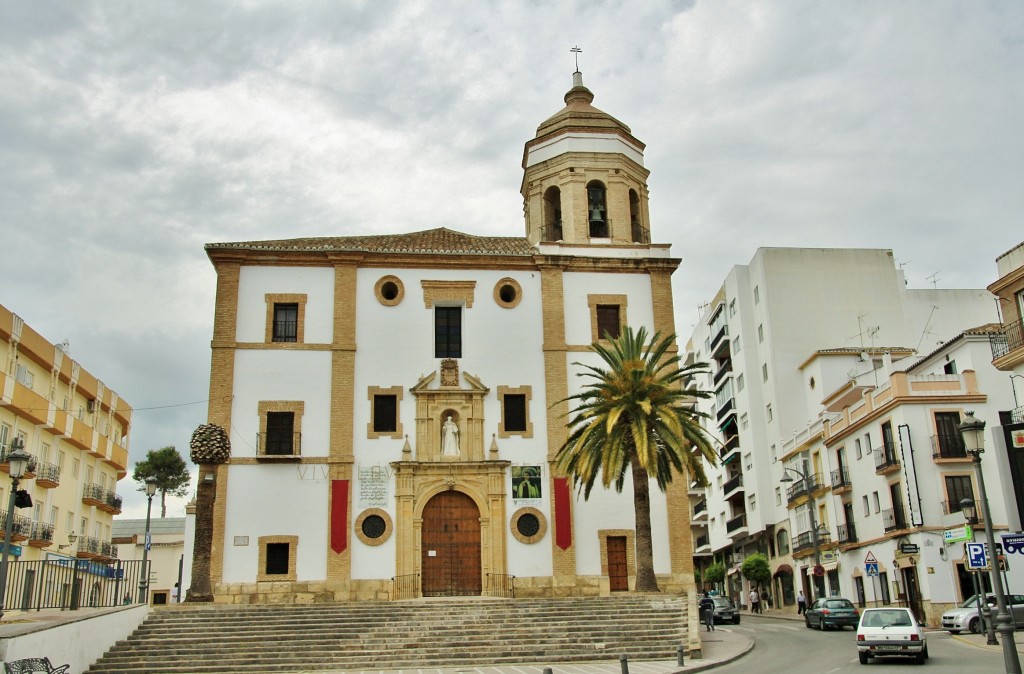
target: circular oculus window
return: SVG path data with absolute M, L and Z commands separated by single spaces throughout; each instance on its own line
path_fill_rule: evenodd
M 522 289 L 518 282 L 514 279 L 506 277 L 498 281 L 494 288 L 493 294 L 495 302 L 501 307 L 510 309 L 516 307 L 522 299 Z
M 404 299 L 404 286 L 401 280 L 397 276 L 389 275 L 379 279 L 375 285 L 375 294 L 379 302 L 386 306 L 396 306 Z
M 525 544 L 532 544 L 541 541 L 546 533 L 547 525 L 545 516 L 537 508 L 525 507 L 516 511 L 511 518 L 510 527 L 513 537 Z
M 375 508 L 364 510 L 358 517 L 354 524 L 356 536 L 366 545 L 374 546 L 381 545 L 389 539 L 393 529 L 392 519 L 385 510 Z

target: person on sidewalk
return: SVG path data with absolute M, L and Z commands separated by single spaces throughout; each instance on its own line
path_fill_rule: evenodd
M 714 601 L 710 596 L 707 590 L 705 591 L 703 596 L 698 603 L 700 613 L 704 618 L 706 626 L 706 631 L 714 631 Z
M 805 613 L 807 606 L 806 596 L 802 590 L 798 594 L 797 599 L 798 615 Z
M 758 593 L 756 589 L 752 589 L 749 595 L 749 599 L 751 607 L 751 613 L 760 613 L 760 598 Z
M 771 597 L 767 591 L 768 590 L 763 590 L 761 596 L 761 600 L 760 607 L 762 612 L 766 611 L 771 608 Z

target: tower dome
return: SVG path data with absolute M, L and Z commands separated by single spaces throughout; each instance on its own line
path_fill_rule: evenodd
M 523 160 L 524 177 L 521 190 L 524 198 L 527 237 L 532 243 L 555 242 L 586 244 L 646 244 L 650 242 L 647 208 L 647 171 L 643 165 L 644 144 L 635 138 L 627 125 L 592 105 L 595 96 L 583 83 L 582 74 L 578 71 L 573 74 L 573 87 L 564 95 L 565 107 L 539 125 L 535 137 L 525 144 Z

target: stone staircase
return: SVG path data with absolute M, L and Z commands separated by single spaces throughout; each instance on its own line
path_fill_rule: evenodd
M 88 674 L 145 673 L 258 673 L 339 670 L 390 670 L 463 665 L 536 663 L 616 659 L 623 654 L 634 660 L 675 658 L 677 645 L 686 643 L 686 603 L 683 597 L 667 595 L 632 595 L 600 598 L 426 600 L 309 605 L 189 605 L 156 609 L 127 640 L 119 642 L 88 670 Z

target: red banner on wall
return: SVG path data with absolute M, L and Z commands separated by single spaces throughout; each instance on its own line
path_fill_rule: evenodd
M 570 492 L 569 479 L 563 477 L 554 479 L 555 532 L 556 545 L 564 551 L 572 545 L 572 525 Z
M 331 500 L 330 544 L 332 550 L 336 553 L 340 553 L 347 549 L 349 480 L 333 480 L 331 486 L 332 490 Z

